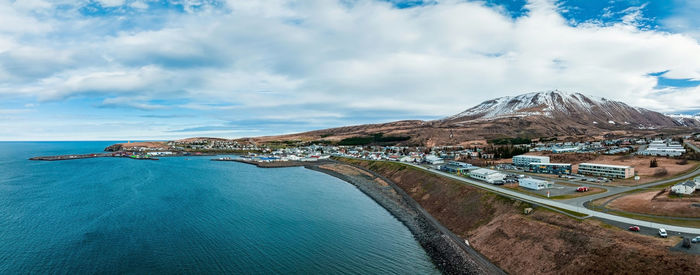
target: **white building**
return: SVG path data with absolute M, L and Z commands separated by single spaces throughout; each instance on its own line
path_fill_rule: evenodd
M 697 187 L 697 186 L 696 182 L 692 181 L 687 181 L 685 182 L 676 184 L 671 187 L 671 192 L 675 193 L 676 194 L 688 195 L 692 194 L 696 191 Z
M 612 178 L 621 178 L 626 179 L 634 176 L 634 168 L 630 166 L 610 165 L 606 164 L 584 163 L 580 163 L 578 167 L 578 173 L 580 174 L 598 176 Z
M 481 168 L 470 172 L 469 175 L 472 178 L 487 182 L 488 183 L 497 183 L 498 181 L 502 181 L 505 179 L 506 175 L 496 171 L 488 169 Z
M 522 155 L 517 155 L 519 156 L 514 156 L 512 159 L 513 164 L 517 166 L 526 166 L 532 163 L 548 163 L 550 162 L 550 158 L 546 156 L 523 155 Z
M 555 153 L 563 153 L 572 152 L 576 152 L 580 150 L 580 147 L 558 147 L 556 148 L 552 148 L 552 152 Z
M 640 155 L 662 156 L 677 157 L 683 155 L 687 151 L 680 143 L 671 141 L 654 140 L 648 145 L 647 149 L 639 152 Z
M 429 163 L 434 165 L 437 164 L 443 164 L 444 162 L 445 161 L 441 158 L 437 156 L 433 155 L 429 155 L 425 156 L 425 161 Z
M 417 162 L 418 157 L 417 159 L 415 156 L 403 156 L 405 157 L 401 157 L 400 160 L 402 162 Z
M 531 178 L 520 178 L 519 181 L 518 186 L 526 188 L 536 190 L 546 189 L 552 187 L 552 183 L 548 181 L 544 180 L 540 180 Z

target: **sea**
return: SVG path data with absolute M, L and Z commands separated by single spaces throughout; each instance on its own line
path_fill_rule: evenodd
M 240 163 L 210 161 L 211 157 L 165 157 L 155 161 L 120 158 L 103 158 L 57 161 L 29 161 L 34 156 L 99 152 L 116 141 L 100 142 L 0 142 L 0 274 L 318 274 L 439 274 L 429 257 L 404 225 L 384 209 L 349 183 L 325 174 L 298 167 L 266 169 Z

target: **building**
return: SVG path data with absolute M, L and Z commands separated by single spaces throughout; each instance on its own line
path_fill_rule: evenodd
M 576 152 L 580 150 L 580 148 L 578 147 L 559 147 L 555 148 L 551 148 L 553 149 L 551 151 L 554 153 L 561 153 Z
M 490 183 L 494 184 L 495 183 L 499 183 L 503 182 L 506 176 L 506 175 L 496 171 L 488 169 L 481 168 L 471 171 L 469 174 L 470 177 L 476 179 Z
M 549 163 L 550 161 L 549 157 L 545 156 L 523 155 L 517 155 L 519 156 L 514 156 L 512 159 L 513 164 L 517 166 L 526 166 L 532 163 Z
M 425 161 L 430 164 L 436 165 L 437 164 L 443 164 L 444 162 L 445 161 L 441 158 L 435 155 L 428 155 L 426 156 L 425 157 Z
M 536 173 L 561 175 L 562 174 L 572 174 L 572 165 L 564 163 L 530 163 L 525 169 L 526 172 Z
M 581 174 L 612 178 L 620 178 L 624 179 L 629 178 L 634 176 L 634 168 L 630 166 L 610 165 L 606 164 L 584 163 L 580 163 L 578 169 L 578 173 Z
M 471 170 L 477 169 L 477 167 L 467 163 L 453 161 L 449 161 L 448 164 L 440 166 L 440 170 L 443 171 L 451 173 L 455 173 L 459 174 L 464 175 L 468 174 Z
M 648 146 L 645 150 L 639 152 L 640 155 L 660 156 L 677 157 L 683 155 L 687 151 L 680 143 L 671 141 L 653 140 Z
M 691 181 L 689 180 L 672 186 L 671 188 L 671 192 L 682 195 L 690 195 L 694 193 L 698 187 L 695 181 Z
M 518 186 L 526 188 L 536 190 L 540 190 L 550 188 L 552 187 L 552 183 L 548 181 L 544 180 L 540 180 L 531 178 L 520 178 L 519 181 Z

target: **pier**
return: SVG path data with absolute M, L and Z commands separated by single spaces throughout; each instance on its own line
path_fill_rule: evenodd
M 123 153 L 94 153 L 92 154 L 70 154 L 66 155 L 46 156 L 41 156 L 29 158 L 29 160 L 42 161 L 51 161 L 72 160 L 79 159 L 98 158 L 105 157 L 126 158 L 140 160 L 158 160 L 158 158 L 153 157 L 146 155 L 130 155 Z

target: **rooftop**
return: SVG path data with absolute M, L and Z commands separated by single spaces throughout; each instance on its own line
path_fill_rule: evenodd
M 616 165 L 605 164 L 589 163 L 581 163 L 580 162 L 579 167 L 582 165 L 597 166 L 603 167 L 618 168 L 623 168 L 625 169 L 630 168 L 634 168 L 630 166 Z

